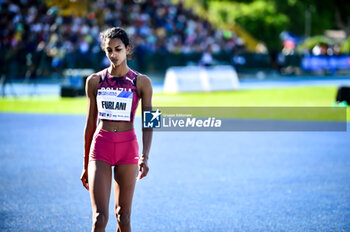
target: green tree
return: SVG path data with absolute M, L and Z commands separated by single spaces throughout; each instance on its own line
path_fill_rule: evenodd
M 281 13 L 277 12 L 274 2 L 262 0 L 257 0 L 255 1 L 242 1 L 238 2 L 226 1 L 210 1 L 209 8 L 209 15 L 212 21 L 218 24 L 224 23 L 233 24 L 237 23 L 250 33 L 257 39 L 264 42 L 270 50 L 278 51 L 281 47 L 281 43 L 278 35 L 285 29 L 289 21 L 288 17 Z
M 222 0 L 194 0 L 190 1 L 194 5 L 199 5 L 208 12 L 209 21 L 213 22 L 218 25 L 221 24 L 238 24 L 251 34 L 257 39 L 264 42 L 268 47 L 270 51 L 274 51 L 279 50 L 280 46 L 279 33 L 284 30 L 290 31 L 300 36 L 312 36 L 324 34 L 324 30 L 331 29 L 338 29 L 343 30 L 350 36 L 350 3 L 346 0 L 288 0 L 284 1 L 278 0 Z

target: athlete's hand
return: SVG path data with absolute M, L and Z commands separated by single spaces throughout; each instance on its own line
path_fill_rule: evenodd
M 82 174 L 80 180 L 81 180 L 84 187 L 89 191 L 88 176 L 88 171 L 87 169 L 83 169 Z
M 138 163 L 139 169 L 138 167 L 139 174 L 137 180 L 139 180 L 146 176 L 147 176 L 149 170 L 148 163 L 148 158 L 143 155 L 145 154 L 142 154 L 141 158 L 139 160 L 139 165 Z

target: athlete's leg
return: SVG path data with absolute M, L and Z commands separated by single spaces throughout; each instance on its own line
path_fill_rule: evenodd
M 137 164 L 129 165 L 128 163 L 123 165 L 115 166 L 114 171 L 114 178 L 115 200 L 115 213 L 117 218 L 118 224 L 117 232 L 130 232 L 131 230 L 130 216 L 131 216 L 132 201 L 136 182 L 137 172 Z
M 89 161 L 88 172 L 88 179 L 90 195 L 93 213 L 93 220 L 92 231 L 95 232 L 100 231 L 104 231 L 108 221 L 108 214 L 109 202 L 111 187 L 112 170 L 110 165 L 103 161 Z

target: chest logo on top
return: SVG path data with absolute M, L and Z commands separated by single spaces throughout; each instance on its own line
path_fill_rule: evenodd
M 126 80 L 129 80 L 134 86 L 134 81 L 128 77 L 125 77 Z
M 131 92 L 134 91 L 130 88 L 126 88 L 118 87 L 114 88 L 106 87 L 108 88 L 102 87 L 101 86 L 100 90 L 110 90 L 123 91 L 127 91 Z

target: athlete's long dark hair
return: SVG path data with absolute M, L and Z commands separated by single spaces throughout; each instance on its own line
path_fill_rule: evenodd
M 117 38 L 121 40 L 124 43 L 125 47 L 129 46 L 131 47 L 129 38 L 126 32 L 123 28 L 119 27 L 111 27 L 113 28 L 109 28 L 100 33 L 101 45 L 102 50 L 105 50 L 105 40 L 108 39 L 112 39 Z

